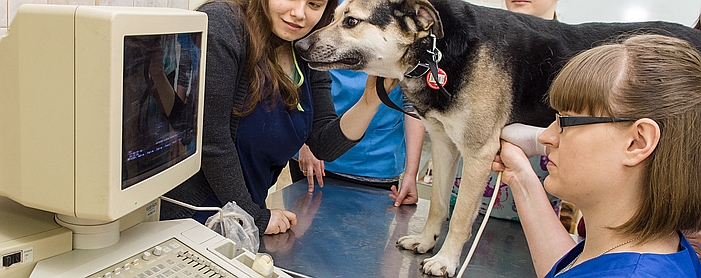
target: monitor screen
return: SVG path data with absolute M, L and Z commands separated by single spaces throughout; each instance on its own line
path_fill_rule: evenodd
M 16 13 L 5 36 L 0 37 L 0 90 L 3 96 L 0 109 L 0 195 L 8 197 L 25 206 L 48 211 L 64 216 L 107 222 L 114 221 L 143 207 L 150 207 L 156 199 L 199 171 L 202 151 L 202 119 L 204 103 L 204 73 L 206 66 L 207 15 L 200 12 L 172 8 L 23 4 Z
M 125 189 L 162 171 L 195 153 L 196 149 L 197 105 L 200 61 L 201 33 L 184 33 L 180 34 L 124 36 L 122 150 L 122 171 L 121 188 Z

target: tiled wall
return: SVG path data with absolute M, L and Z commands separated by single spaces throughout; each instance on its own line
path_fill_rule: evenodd
M 0 36 L 6 33 L 13 17 L 20 5 L 27 3 L 38 4 L 59 4 L 82 5 L 115 6 L 134 6 L 157 7 L 167 7 L 187 9 L 191 6 L 190 1 L 200 3 L 202 0 L 0 0 Z

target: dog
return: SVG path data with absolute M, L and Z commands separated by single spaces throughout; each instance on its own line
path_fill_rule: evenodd
M 448 216 L 450 195 L 459 157 L 463 156 L 462 182 L 444 243 L 439 251 L 422 263 L 424 273 L 439 276 L 454 276 L 464 244 L 469 238 L 492 162 L 500 147 L 500 132 L 505 125 L 516 122 L 545 127 L 554 121 L 555 112 L 546 102 L 549 85 L 569 58 L 589 48 L 634 34 L 659 34 L 680 37 L 701 50 L 701 31 L 673 23 L 657 22 L 629 23 L 592 23 L 572 25 L 503 10 L 478 6 L 458 0 L 345 0 L 335 11 L 334 22 L 295 43 L 296 52 L 316 70 L 345 69 L 365 72 L 371 75 L 398 79 L 402 90 L 413 104 L 432 140 L 433 184 L 428 218 L 421 233 L 402 237 L 397 243 L 399 247 L 421 253 L 429 252 L 435 246 L 443 222 Z M 429 69 L 432 62 L 439 67 L 438 74 Z

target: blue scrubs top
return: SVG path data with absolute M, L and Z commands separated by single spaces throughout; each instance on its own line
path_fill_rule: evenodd
M 245 182 L 254 202 L 264 208 L 268 190 L 275 182 L 280 173 L 288 161 L 301 147 L 311 133 L 314 111 L 311 96 L 311 85 L 303 76 L 309 76 L 310 69 L 307 64 L 293 56 L 297 72 L 301 78 L 301 83 L 299 91 L 300 104 L 297 109 L 287 110 L 282 102 L 281 98 L 277 100 L 277 104 L 273 107 L 264 101 L 258 104 L 252 113 L 240 118 L 237 133 L 236 144 Z
M 547 278 L 552 277 L 564 278 L 571 277 L 589 277 L 593 278 L 608 277 L 672 277 L 676 278 L 687 277 L 701 277 L 701 265 L 697 256 L 693 248 L 686 238 L 680 233 L 680 251 L 670 254 L 651 254 L 628 252 L 605 254 L 582 263 L 556 276 L 553 275 L 567 265 L 582 252 L 584 245 L 584 240 L 577 245 L 557 263 L 545 277 Z
M 331 162 L 325 162 L 325 169 L 332 172 L 376 178 L 396 178 L 404 171 L 406 152 L 404 129 L 404 118 L 403 114 L 382 104 L 370 123 L 362 140 L 343 155 Z M 330 70 L 332 79 L 331 90 L 333 100 L 337 114 L 341 115 L 350 109 L 362 97 L 366 84 L 367 74 L 348 70 Z M 392 100 L 401 107 L 402 99 L 402 93 L 398 86 L 388 94 Z

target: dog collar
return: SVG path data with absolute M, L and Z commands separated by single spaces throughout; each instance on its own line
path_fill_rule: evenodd
M 405 73 L 405 77 L 413 78 L 422 76 L 426 74 L 431 68 L 430 63 L 434 63 L 437 68 L 437 63 L 442 60 L 442 52 L 438 49 L 436 45 L 437 39 L 434 34 L 430 31 L 428 36 L 431 41 L 431 49 L 426 50 L 431 56 L 431 61 L 427 62 L 420 61 L 410 70 Z
M 412 78 L 424 76 L 428 71 L 432 74 L 426 77 L 426 82 L 429 87 L 435 90 L 440 90 L 441 92 L 446 98 L 451 99 L 452 95 L 442 86 L 447 83 L 447 76 L 445 72 L 437 66 L 442 58 L 442 53 L 436 46 L 437 37 L 430 31 L 429 36 L 430 40 L 431 38 L 432 48 L 426 51 L 431 55 L 431 61 L 425 62 L 420 61 L 410 70 L 404 74 L 405 77 Z
M 420 77 L 426 74 L 430 69 L 429 64 L 424 62 L 419 61 L 412 69 L 404 74 L 405 77 L 411 78 Z

